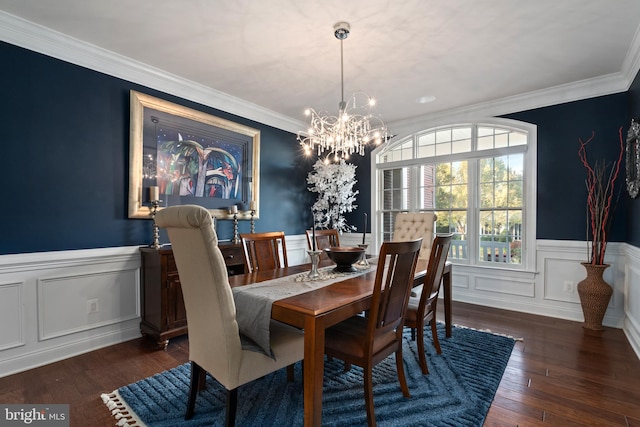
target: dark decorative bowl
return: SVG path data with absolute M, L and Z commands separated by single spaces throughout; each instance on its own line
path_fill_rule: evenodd
M 365 249 L 358 247 L 332 247 L 324 249 L 328 257 L 337 265 L 333 271 L 336 272 L 355 272 L 356 270 L 353 266 L 353 264 L 359 261 L 364 254 Z

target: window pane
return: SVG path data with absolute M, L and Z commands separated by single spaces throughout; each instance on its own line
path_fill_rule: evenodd
M 487 127 L 479 126 L 477 131 L 478 135 L 478 137 L 493 136 L 494 132 L 494 129 L 491 127 Z
M 381 182 L 382 193 L 379 198 L 381 204 L 382 218 L 382 235 L 384 240 L 389 240 L 392 235 L 395 216 L 399 211 L 405 211 L 409 210 L 410 190 L 409 185 L 411 181 L 411 168 L 400 168 L 381 171 L 382 183 Z
M 508 210 L 508 240 L 510 248 L 510 263 L 515 264 L 522 264 L 522 210 Z
M 451 144 L 452 143 L 449 142 L 445 143 L 440 143 L 436 144 L 435 149 L 436 147 L 436 155 L 439 156 L 451 154 Z
M 452 138 L 451 137 L 451 129 L 449 128 L 450 129 L 440 130 L 436 132 L 436 142 L 437 144 L 442 143 L 451 142 Z
M 509 146 L 513 146 L 526 145 L 527 143 L 527 135 L 519 132 L 512 132 L 510 136 L 509 142 Z
M 421 158 L 427 157 L 431 157 L 435 156 L 435 145 L 428 145 L 426 146 L 419 146 L 418 149 L 418 157 Z
M 494 187 L 494 207 L 499 208 L 507 208 L 507 197 L 508 193 L 507 190 L 507 186 L 505 183 L 497 182 Z
M 491 208 L 493 205 L 494 188 L 493 183 L 485 183 L 480 185 L 480 196 L 479 194 L 480 206 L 482 208 Z
M 509 182 L 508 187 L 508 197 L 507 206 L 511 208 L 516 207 L 522 208 L 523 204 L 523 192 L 522 181 L 516 181 L 514 182 Z
M 496 134 L 495 139 L 494 147 L 496 148 L 507 147 L 509 144 L 509 135 L 506 133 L 499 133 L 501 134 Z
M 400 169 L 387 170 L 383 172 L 383 184 L 382 182 L 383 193 L 381 199 L 383 205 L 382 210 L 407 209 L 408 201 L 409 168 L 398 168 Z
M 466 140 L 470 140 L 471 138 L 471 127 L 461 127 L 459 128 L 454 128 L 452 131 L 452 137 L 453 141 Z
M 435 181 L 436 169 L 435 165 L 421 165 L 419 171 L 419 180 L 421 184 L 419 189 L 420 198 L 418 202 L 418 207 L 423 210 L 431 210 L 435 209 Z
M 468 188 L 467 184 L 461 185 L 451 185 L 451 208 L 460 208 L 465 209 L 467 208 L 468 198 L 467 190 Z
M 493 148 L 493 136 L 485 136 L 481 138 L 478 138 L 478 150 L 488 150 L 492 148 Z
M 453 233 L 453 235 L 449 258 L 463 260 L 468 258 L 466 225 L 467 223 L 467 211 L 441 210 L 437 210 L 436 233 Z
M 428 145 L 434 145 L 435 143 L 435 132 L 428 132 L 430 133 L 423 134 L 419 136 L 418 137 L 418 144 L 419 146 Z
M 471 151 L 471 139 L 464 139 L 466 140 L 461 140 L 453 142 L 452 147 L 452 154 L 467 152 Z

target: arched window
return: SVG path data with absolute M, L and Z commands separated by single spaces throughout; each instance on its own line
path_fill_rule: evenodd
M 520 269 L 534 268 L 535 240 L 535 125 L 509 120 L 493 119 L 489 121 L 450 125 L 428 129 L 409 136 L 374 152 L 376 174 L 375 197 L 379 214 L 378 235 L 383 240 L 391 240 L 395 217 L 400 212 L 434 211 L 437 215 L 436 233 L 455 233 L 449 259 L 462 264 Z

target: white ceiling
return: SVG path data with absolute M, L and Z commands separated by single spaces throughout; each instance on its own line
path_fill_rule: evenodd
M 335 113 L 340 97 L 340 42 L 333 37 L 333 25 L 341 20 L 351 23 L 351 34 L 344 43 L 345 91 L 363 90 L 378 100 L 377 110 L 388 123 L 449 112 L 480 105 L 504 105 L 498 114 L 509 112 L 505 103 L 515 103 L 522 109 L 625 90 L 640 67 L 640 0 L 565 0 L 321 0 L 108 0 L 0 0 L 5 21 L 18 17 L 64 35 L 73 46 L 79 40 L 145 64 L 156 73 L 163 72 L 221 92 L 299 122 L 304 120 L 303 111 L 306 106 Z M 436 96 L 436 101 L 421 105 L 414 101 L 421 96 Z M 30 47 L 27 35 L 19 35 L 24 46 Z M 15 42 L 12 37 L 2 37 L 4 41 Z

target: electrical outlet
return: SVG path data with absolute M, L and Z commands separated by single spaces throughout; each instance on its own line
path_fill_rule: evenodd
M 100 312 L 99 311 L 99 300 L 97 299 L 89 299 L 91 300 L 87 300 L 87 314 L 91 314 Z
M 574 282 L 570 281 L 564 281 L 564 292 L 569 293 L 573 293 L 574 287 Z

